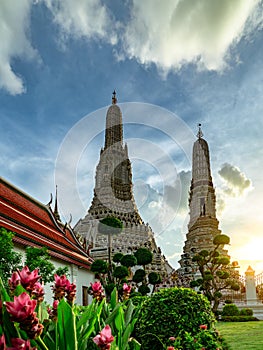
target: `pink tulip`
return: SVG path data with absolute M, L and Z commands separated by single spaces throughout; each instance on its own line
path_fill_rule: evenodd
M 175 341 L 176 339 L 176 338 L 172 336 L 170 337 L 169 338 L 170 341 Z
M 12 318 L 13 321 L 17 322 L 21 322 L 26 319 L 30 316 L 32 316 L 36 307 L 37 301 L 35 300 L 31 300 L 29 295 L 25 292 L 24 292 L 17 297 L 16 295 L 13 302 L 5 302 L 6 307 L 7 311 L 11 314 Z
M 24 266 L 20 272 L 18 269 L 18 273 L 20 278 L 21 284 L 26 290 L 31 291 L 32 291 L 33 288 L 35 284 L 41 276 L 39 275 L 38 274 L 39 270 L 37 269 L 36 269 L 31 272 L 30 271 L 28 267 L 29 266 Z
M 110 344 L 112 341 L 113 343 L 114 338 L 111 333 L 111 329 L 109 325 L 106 325 L 102 331 L 97 335 L 93 338 L 94 343 L 101 349 L 105 350 L 109 350 L 111 345 Z

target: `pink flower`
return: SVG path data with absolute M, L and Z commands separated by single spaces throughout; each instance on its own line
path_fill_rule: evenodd
M 124 283 L 123 286 L 123 291 L 126 293 L 130 293 L 132 288 L 131 286 L 130 286 L 126 283 Z
M 47 309 L 49 316 L 49 318 L 54 321 L 57 321 L 57 310 L 59 302 L 58 300 L 54 300 L 53 304 L 53 308 L 52 309 L 48 308 L 48 311 Z
M 91 283 L 91 287 L 93 292 L 98 292 L 96 293 L 101 292 L 102 292 L 102 286 L 100 282 L 98 281 L 96 282 L 92 283 L 94 284 Z
M 16 288 L 18 284 L 19 285 L 21 282 L 20 283 L 20 278 L 18 272 L 14 272 L 11 277 L 11 278 L 8 279 L 9 288 L 12 293 Z
M 167 349 L 168 350 L 174 350 L 176 349 L 172 346 L 168 346 Z
M 205 325 L 201 325 L 199 326 L 201 330 L 207 330 L 207 325 L 203 324 Z
M 17 297 L 15 296 L 13 302 L 5 302 L 6 308 L 8 312 L 11 316 L 12 321 L 20 323 L 20 328 L 25 331 L 30 339 L 34 339 L 42 333 L 44 326 L 40 324 L 38 319 L 36 316 L 36 312 L 34 312 L 37 304 L 37 300 L 31 300 L 29 295 L 25 292 Z
M 18 273 L 20 278 L 21 284 L 25 289 L 30 291 L 33 289 L 34 285 L 38 280 L 38 279 L 42 276 L 38 275 L 39 270 L 37 269 L 36 269 L 31 272 L 30 271 L 28 267 L 29 266 L 24 266 L 20 272 L 18 269 Z
M 0 350 L 5 350 L 6 349 L 6 345 L 4 333 L 0 338 Z
M 32 348 L 30 342 L 30 340 L 25 340 L 18 338 L 13 338 L 11 340 L 13 347 L 9 348 L 6 349 L 9 350 L 37 350 L 37 348 L 35 347 Z
M 169 338 L 170 341 L 175 341 L 176 339 L 176 338 L 172 336 L 170 337 Z
M 7 311 L 11 314 L 12 318 L 12 320 L 16 322 L 20 322 L 26 319 L 33 314 L 36 307 L 37 301 L 35 300 L 31 300 L 29 295 L 25 292 L 24 292 L 17 297 L 16 295 L 13 302 L 5 302 L 6 307 Z
M 92 284 L 91 282 L 91 291 L 90 289 L 89 293 L 94 296 L 92 297 L 98 301 L 100 301 L 104 298 L 103 289 L 101 283 L 98 281 Z
M 67 292 L 66 298 L 68 302 L 68 303 L 73 304 L 74 301 L 76 296 L 76 284 L 74 283 L 69 284 L 66 288 L 66 294 Z
M 66 275 L 58 276 L 56 273 L 54 276 L 55 282 L 55 284 L 53 288 L 54 295 L 54 299 L 59 300 L 61 300 L 65 295 L 67 291 L 67 290 L 71 284 L 69 280 L 67 279 Z
M 97 335 L 93 338 L 94 343 L 101 349 L 106 350 L 110 349 L 110 343 L 113 342 L 114 338 L 111 333 L 111 329 L 109 325 L 106 325 L 102 331 Z
M 57 310 L 57 309 L 59 302 L 58 300 L 54 300 L 53 305 L 53 309 Z
M 31 293 L 31 294 L 34 298 L 35 299 L 36 299 L 38 303 L 42 302 L 44 299 L 44 294 L 45 294 L 43 285 L 39 282 L 36 282 L 34 285 L 33 289 Z
M 57 287 L 61 287 L 66 288 L 70 285 L 70 281 L 67 279 L 66 275 L 58 276 L 56 273 L 54 276 L 55 282 L 55 286 Z

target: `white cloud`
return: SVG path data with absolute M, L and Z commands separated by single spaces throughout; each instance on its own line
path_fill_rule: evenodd
M 19 57 L 23 57 L 29 59 L 35 56 L 36 54 L 29 41 L 27 36 L 27 32 L 29 27 L 31 1 L 25 0 L 18 0 L 15 4 L 11 1 L 7 0 L 2 0 L 0 3 L 0 87 L 6 90 L 13 95 L 24 93 L 25 89 L 23 81 L 19 74 L 14 72 L 12 66 L 12 59 Z
M 205 68 L 211 70 L 219 70 L 225 67 L 226 63 L 226 56 L 229 48 L 234 42 L 238 42 L 243 33 L 246 21 L 255 9 L 260 0 L 237 0 L 233 1 L 225 0 L 218 1 L 204 0 L 168 0 L 164 2 L 149 0 L 142 1 L 138 0 L 134 0 L 130 20 L 126 28 L 124 38 L 124 49 L 130 58 L 135 58 L 140 62 L 144 64 L 154 63 L 165 72 L 172 68 L 179 69 L 184 63 L 196 63 L 199 68 Z M 262 18 L 254 16 L 254 21 L 250 20 L 250 27 L 246 29 L 246 34 L 253 30 L 256 24 Z
M 72 36 L 78 39 L 83 38 L 103 38 L 109 40 L 113 45 L 116 41 L 116 37 L 111 30 L 113 24 L 106 7 L 100 1 L 96 0 L 44 0 L 47 6 L 52 13 L 55 23 L 57 23 L 61 29 L 62 41 L 67 37 Z
M 229 195 L 230 196 L 239 196 L 243 194 L 245 190 L 248 190 L 252 188 L 252 184 L 250 179 L 247 178 L 245 174 L 241 172 L 239 168 L 230 164 L 226 163 L 224 163 L 218 173 L 225 182 L 226 186 L 224 190 L 225 194 Z

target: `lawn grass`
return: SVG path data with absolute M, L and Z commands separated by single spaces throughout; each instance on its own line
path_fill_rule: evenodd
M 220 333 L 224 338 L 229 346 L 231 350 L 263 350 L 263 321 L 255 321 L 253 322 L 218 322 L 216 326 Z

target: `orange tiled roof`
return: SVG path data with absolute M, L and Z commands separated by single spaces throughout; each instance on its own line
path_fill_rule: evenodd
M 64 227 L 58 222 L 57 222 L 49 205 L 45 205 L 32 198 L 28 195 L 0 177 L 0 226 L 9 230 L 15 232 L 14 241 L 19 244 L 25 246 L 47 247 L 50 255 L 61 260 L 89 269 L 92 260 L 85 251 L 76 238 L 72 230 L 68 227 Z

